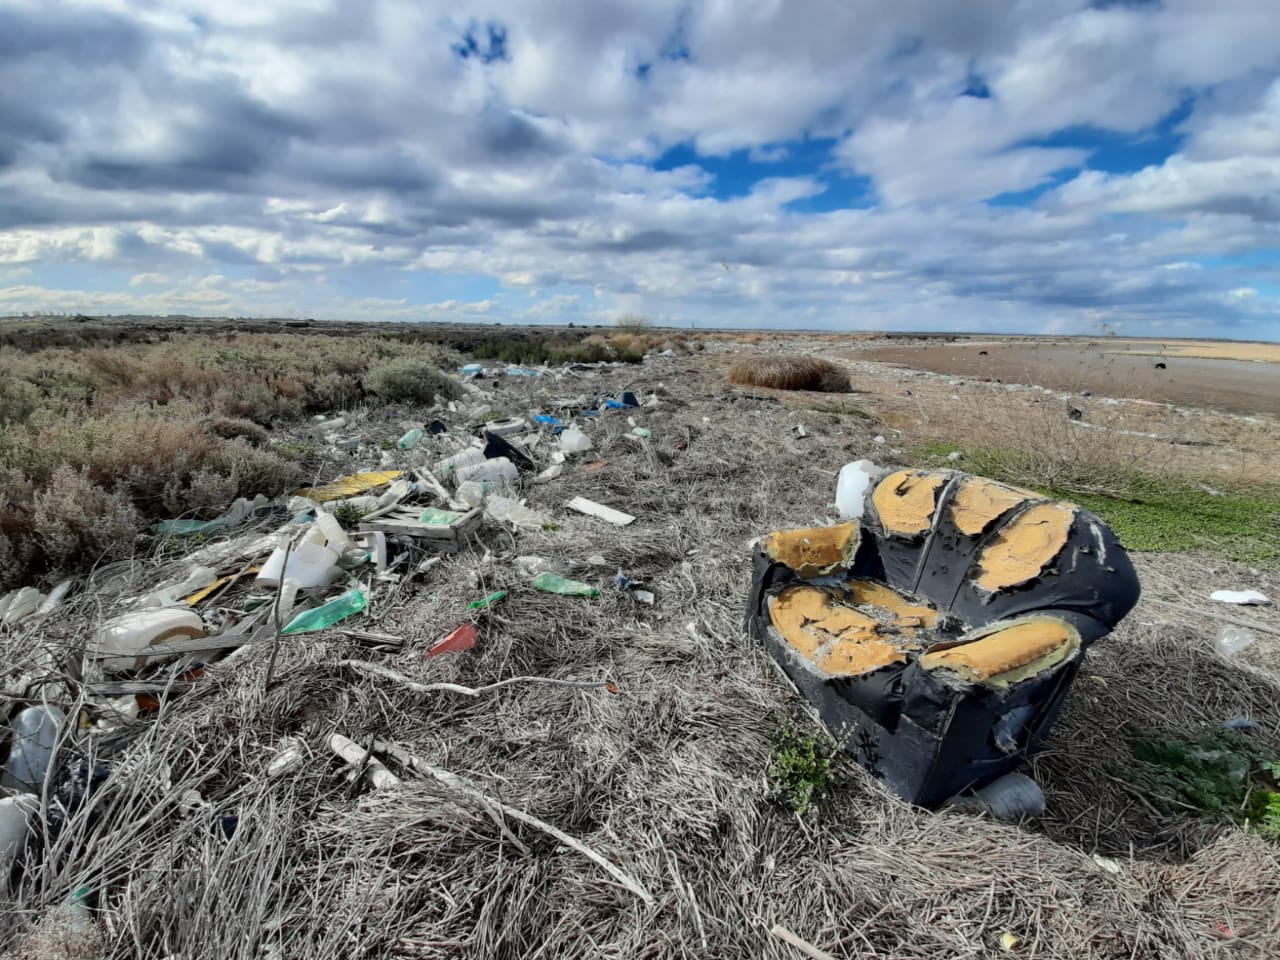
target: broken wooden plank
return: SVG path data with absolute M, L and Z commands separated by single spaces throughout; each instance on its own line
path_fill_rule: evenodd
M 624 526 L 634 522 L 636 517 L 595 502 L 580 496 L 569 501 L 565 506 L 578 512 L 598 518 L 615 525 Z
M 381 518 L 361 523 L 360 531 L 382 531 L 386 533 L 407 535 L 425 541 L 424 545 L 446 552 L 455 553 L 462 549 L 468 539 L 480 526 L 482 515 L 480 509 L 473 509 L 459 516 L 457 520 L 449 524 L 438 524 L 422 523 L 418 518 L 423 511 L 413 514 Z

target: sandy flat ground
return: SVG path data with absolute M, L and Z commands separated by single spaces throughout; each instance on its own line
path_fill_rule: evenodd
M 1280 361 L 1280 347 L 1258 344 L 1179 343 L 1166 345 L 1131 342 L 1038 341 L 993 341 L 982 343 L 929 342 L 913 345 L 874 346 L 848 354 L 858 359 L 892 362 L 961 378 L 1035 384 L 1065 391 L 1089 391 L 1107 396 L 1128 397 L 1238 413 L 1280 416 L 1280 362 L 1271 362 L 1272 351 Z M 1205 356 L 1220 347 L 1227 356 Z

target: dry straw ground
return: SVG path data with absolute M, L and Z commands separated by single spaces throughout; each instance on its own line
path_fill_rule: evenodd
M 645 456 L 620 416 L 591 424 L 603 468 L 572 467 L 558 483 L 529 490 L 530 504 L 556 516 L 561 528 L 513 537 L 490 530 L 483 545 L 436 568 L 425 583 L 373 611 L 359 629 L 405 638 L 403 648 L 382 647 L 339 630 L 285 641 L 270 689 L 262 689 L 269 651 L 255 648 L 223 666 L 152 721 L 112 759 L 129 771 L 65 832 L 41 869 L 25 877 L 0 919 L 0 939 L 15 957 L 55 957 L 59 906 L 84 885 L 96 890 L 104 957 L 423 957 L 798 958 L 796 950 L 768 934 L 779 923 L 837 958 L 1264 958 L 1280 955 L 1280 859 L 1275 845 L 1247 832 L 1153 809 L 1122 782 L 1129 735 L 1146 728 L 1180 735 L 1243 713 L 1261 724 L 1260 741 L 1280 746 L 1280 696 L 1267 675 L 1211 654 L 1215 620 L 1146 602 L 1091 653 L 1048 750 L 1032 768 L 1046 790 L 1049 813 L 1039 822 L 1003 825 L 973 814 L 919 812 L 858 773 L 806 819 L 772 803 L 765 774 L 773 729 L 786 716 L 808 724 L 801 703 L 741 625 L 749 576 L 747 541 L 773 528 L 827 522 L 835 471 L 851 458 L 912 463 L 909 445 L 885 423 L 831 409 L 831 396 L 724 389 L 725 352 L 560 382 L 503 386 L 498 399 L 518 409 L 526 394 L 658 389 L 663 406 L 637 418 L 653 430 L 655 457 Z M 405 784 L 377 791 L 350 782 L 323 742 L 335 730 L 362 744 L 384 739 L 578 838 L 637 880 L 653 898 L 646 903 L 578 853 L 511 819 L 500 827 L 482 806 L 393 764 Z M 605 584 L 616 566 L 652 586 L 658 603 L 647 608 L 608 588 L 598 600 L 538 595 L 509 561 L 529 553 L 577 564 L 576 575 Z M 1178 561 L 1153 554 L 1140 560 L 1153 599 L 1203 595 L 1207 577 L 1240 578 L 1280 595 L 1280 577 L 1206 557 Z M 518 675 L 616 681 L 619 693 L 515 685 L 476 699 L 450 693 L 420 694 L 338 664 L 349 657 L 377 662 L 419 681 L 478 685 Z M 103 613 L 89 596 L 54 625 L 5 637 L 5 662 L 19 662 L 41 648 L 76 648 Z M 486 616 L 474 651 L 426 660 L 422 649 L 462 619 L 466 601 L 501 588 L 511 596 Z M 894 416 L 900 386 L 865 371 L 856 404 L 880 418 Z M 638 515 L 635 525 L 619 529 L 562 509 L 578 493 Z M 265 769 L 283 736 L 302 737 L 308 756 L 296 773 L 271 779 Z M 158 579 L 160 558 L 141 558 L 132 569 L 138 589 Z M 941 416 L 946 406 L 915 390 L 924 417 Z M 230 840 L 217 823 L 227 813 L 239 818 Z M 1277 628 L 1280 618 L 1262 611 L 1250 615 Z

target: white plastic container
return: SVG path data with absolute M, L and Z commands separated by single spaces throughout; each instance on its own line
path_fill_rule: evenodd
M 497 484 L 514 484 L 518 478 L 518 471 L 508 458 L 499 458 L 481 461 L 455 470 L 454 477 L 459 484 L 468 481 Z
M 529 426 L 523 417 L 513 417 L 503 420 L 490 421 L 484 426 L 487 432 L 497 436 L 510 436 L 523 432 Z
M 840 516 L 844 519 L 861 519 L 864 513 L 866 496 L 879 470 L 872 461 L 864 459 L 846 464 L 840 471 L 836 488 L 835 502 Z
M 332 573 L 340 557 L 339 552 L 326 545 L 304 539 L 287 551 L 282 547 L 277 547 L 272 553 L 256 578 L 256 582 L 265 587 L 277 587 L 282 577 L 294 580 L 303 588 L 316 587 L 331 582 Z M 288 555 L 287 566 L 285 561 L 286 551 Z
M 40 805 L 40 799 L 35 795 L 29 793 L 0 799 L 0 877 L 7 877 L 10 867 L 25 843 L 31 828 L 31 822 Z
M 108 621 L 103 626 L 98 637 L 98 651 L 114 655 L 102 661 L 104 671 L 111 673 L 136 669 L 142 665 L 135 655 L 152 645 L 167 640 L 205 636 L 204 625 L 199 615 L 188 608 L 169 607 L 163 609 L 132 612 Z
M 20 711 L 10 724 L 12 733 L 7 761 L 0 773 L 0 785 L 17 792 L 41 793 L 54 755 L 65 716 L 59 708 L 51 706 L 32 706 Z
M 484 462 L 485 458 L 483 447 L 469 447 L 437 462 L 433 469 L 437 476 L 449 476 L 466 467 Z
M 578 453 L 591 450 L 593 446 L 592 439 L 575 427 L 570 427 L 563 430 L 559 437 L 561 448 L 567 453 Z

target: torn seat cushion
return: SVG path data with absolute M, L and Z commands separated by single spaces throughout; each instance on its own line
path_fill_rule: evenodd
M 888 474 L 868 491 L 862 520 L 824 527 L 774 532 L 763 540 L 757 554 L 748 626 L 863 764 L 913 802 L 934 806 L 967 787 L 979 786 L 1013 768 L 1045 739 L 1087 646 L 1108 632 L 1136 604 L 1139 584 L 1123 548 L 1102 521 L 1079 507 L 987 479 L 950 471 L 903 470 Z

